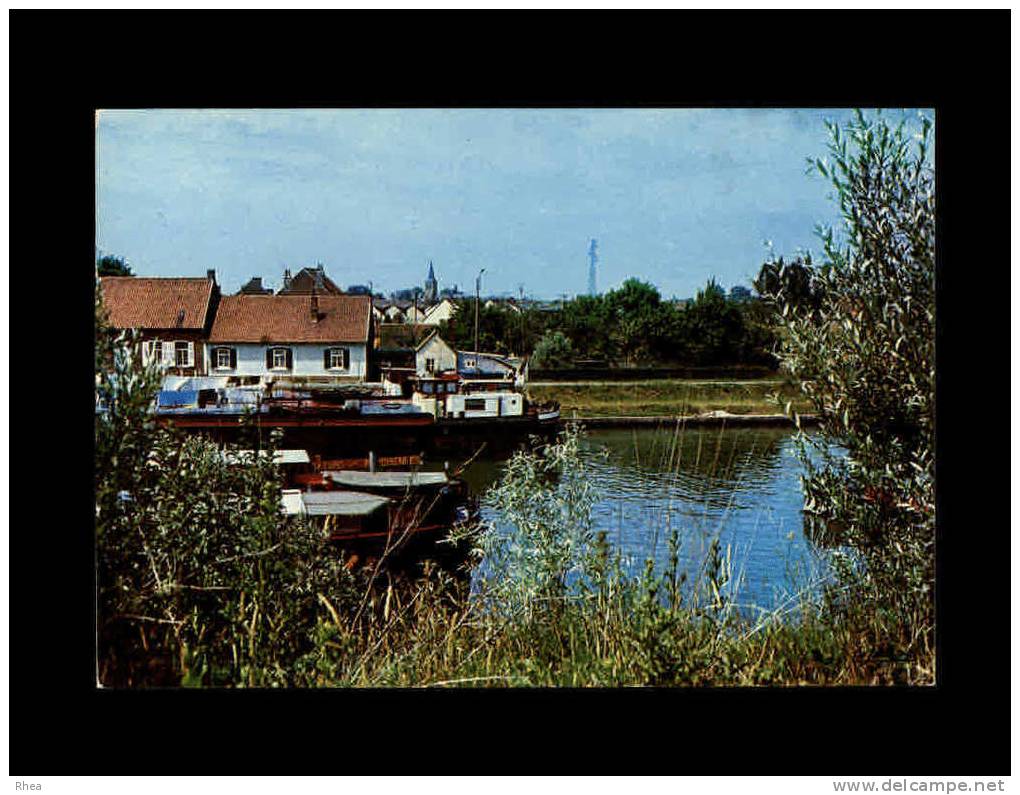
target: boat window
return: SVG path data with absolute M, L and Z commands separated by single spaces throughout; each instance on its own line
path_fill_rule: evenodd
M 484 411 L 486 408 L 486 400 L 483 398 L 467 398 L 465 401 L 465 411 Z
M 426 394 L 432 394 L 433 390 L 433 384 L 430 382 L 423 382 L 421 386 L 422 386 L 422 392 Z

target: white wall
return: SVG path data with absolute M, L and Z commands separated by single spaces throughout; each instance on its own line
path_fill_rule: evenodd
M 448 370 L 457 370 L 457 353 L 436 334 L 431 339 L 422 346 L 416 353 L 416 370 L 419 375 L 427 375 L 426 359 L 430 358 L 435 359 L 434 373 L 439 373 Z
M 264 376 L 331 376 L 364 379 L 367 373 L 366 345 L 359 343 L 312 344 L 254 344 L 206 343 L 206 371 L 211 375 Z M 293 370 L 266 370 L 266 350 L 275 347 L 286 347 L 292 350 Z M 346 347 L 350 352 L 350 367 L 346 370 L 331 370 L 324 368 L 324 350 L 333 347 Z M 219 347 L 231 347 L 237 351 L 237 367 L 233 370 L 215 368 L 214 350 Z
M 427 312 L 422 322 L 426 324 L 434 325 L 438 326 L 441 322 L 450 320 L 456 311 L 456 305 L 448 300 L 443 300 Z
M 523 400 L 521 395 L 514 393 L 479 393 L 475 394 L 454 394 L 446 397 L 446 407 L 447 415 L 451 417 L 459 417 L 461 412 L 464 412 L 464 418 L 476 418 L 506 416 L 521 416 L 523 412 Z M 467 400 L 485 400 L 485 410 L 465 410 L 465 404 Z

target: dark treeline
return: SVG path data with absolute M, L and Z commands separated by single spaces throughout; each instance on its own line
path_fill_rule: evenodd
M 802 286 L 805 301 L 810 293 L 810 258 L 783 265 L 781 261 L 764 264 L 754 285 L 756 293 L 740 285 L 727 292 L 713 279 L 688 302 L 664 299 L 655 286 L 635 278 L 628 279 L 618 288 L 597 296 L 579 296 L 548 308 L 528 307 L 522 310 L 495 305 L 478 309 L 479 347 L 488 351 L 531 355 L 533 366 L 549 369 L 569 367 L 586 362 L 610 367 L 750 365 L 772 367 L 777 366 L 774 307 L 761 296 L 773 293 L 780 280 L 795 287 Z M 475 301 L 463 300 L 455 317 L 443 329 L 444 338 L 460 349 L 474 346 Z

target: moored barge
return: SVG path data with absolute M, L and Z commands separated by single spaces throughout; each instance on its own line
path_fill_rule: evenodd
M 342 470 L 323 472 L 317 483 L 305 482 L 307 490 L 285 489 L 282 493 L 282 511 L 289 516 L 302 517 L 321 523 L 330 541 L 345 557 L 348 563 L 377 558 L 384 554 L 393 559 L 463 559 L 467 548 L 446 541 L 452 529 L 473 523 L 478 517 L 477 501 L 471 498 L 465 483 L 442 472 L 397 471 L 374 472 Z

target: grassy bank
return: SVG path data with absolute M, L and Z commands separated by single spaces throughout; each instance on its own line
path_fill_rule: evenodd
M 794 606 L 793 615 L 770 614 L 757 620 L 742 619 L 730 612 L 725 601 L 682 602 L 659 599 L 672 586 L 670 579 L 607 583 L 604 589 L 552 602 L 529 613 L 502 617 L 479 610 L 465 595 L 434 579 L 378 590 L 375 613 L 355 630 L 341 618 L 320 625 L 321 646 L 305 660 L 307 677 L 300 684 L 311 686 L 395 687 L 485 687 L 754 686 L 931 684 L 934 680 L 934 648 L 919 645 L 909 654 L 875 653 L 887 642 L 885 631 L 865 609 L 837 620 L 824 609 L 806 604 Z
M 809 406 L 795 386 L 781 380 L 729 381 L 680 380 L 673 379 L 635 382 L 607 382 L 533 383 L 527 387 L 531 399 L 539 401 L 554 400 L 560 403 L 562 416 L 571 417 L 575 412 L 581 417 L 627 416 L 665 416 L 694 415 L 710 411 L 723 410 L 735 414 L 774 414 L 782 412 L 782 407 L 769 397 L 777 393 L 783 405 L 790 400 L 798 411 L 809 411 Z

